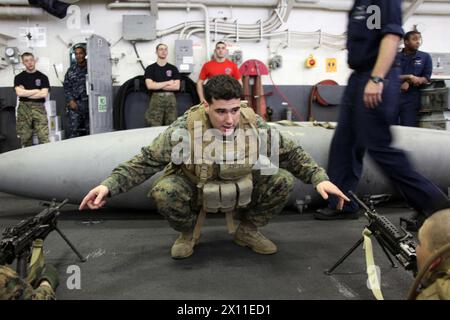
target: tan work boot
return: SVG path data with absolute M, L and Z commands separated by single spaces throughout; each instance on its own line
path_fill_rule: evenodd
M 256 226 L 249 222 L 242 222 L 239 226 L 235 234 L 234 238 L 234 242 L 239 245 L 248 247 L 254 251 L 260 254 L 273 254 L 277 252 L 277 247 L 274 243 L 259 232 Z
M 192 231 L 190 232 L 184 232 L 180 233 L 179 237 L 176 239 L 171 249 L 171 255 L 173 259 L 181 259 L 186 258 L 192 255 L 193 253 L 193 249 L 196 243 L 194 239 L 193 238 L 193 233 Z

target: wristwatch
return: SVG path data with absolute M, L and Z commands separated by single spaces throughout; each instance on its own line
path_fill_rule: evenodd
M 379 83 L 383 83 L 384 81 L 384 79 L 380 77 L 375 76 L 371 76 L 370 79 L 373 82 L 377 84 Z

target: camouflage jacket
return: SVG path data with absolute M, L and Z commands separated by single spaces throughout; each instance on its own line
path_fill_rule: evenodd
M 40 286 L 34 290 L 32 286 L 19 277 L 15 271 L 8 267 L 4 266 L 0 266 L 0 300 L 55 300 L 55 294 L 53 289 L 47 286 Z
M 108 187 L 111 196 L 125 192 L 149 179 L 152 175 L 163 170 L 171 162 L 172 148 L 180 142 L 171 140 L 172 133 L 179 129 L 187 129 L 187 112 L 180 117 L 154 140 L 152 144 L 141 149 L 141 153 L 137 155 L 130 160 L 121 164 L 113 170 L 112 174 L 100 184 Z M 311 156 L 289 138 L 280 134 L 279 147 L 279 167 L 287 170 L 299 179 L 308 184 L 311 183 L 315 187 L 321 182 L 329 179 L 324 169 L 318 166 Z M 258 115 L 256 125 L 258 129 L 265 129 L 270 136 L 272 128 Z M 270 142 L 267 148 L 270 151 Z
M 68 70 L 65 75 L 64 82 L 64 90 L 65 94 L 66 102 L 67 103 L 72 100 L 87 100 L 86 84 L 87 66 L 83 68 L 79 67 L 77 63 L 73 64 Z
M 450 260 L 448 257 L 438 268 L 429 274 L 423 282 L 424 288 L 418 295 L 416 299 L 419 300 L 450 300 Z

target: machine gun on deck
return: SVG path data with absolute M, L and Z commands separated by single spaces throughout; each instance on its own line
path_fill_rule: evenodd
M 22 279 L 27 278 L 28 273 L 39 263 L 43 264 L 43 260 L 42 243 L 49 234 L 53 231 L 57 231 L 63 239 L 75 253 L 83 263 L 86 261 L 78 251 L 57 226 L 57 220 L 60 213 L 59 210 L 69 201 L 66 199 L 58 205 L 54 199 L 51 203 L 43 204 L 48 207 L 35 216 L 22 221 L 16 225 L 5 228 L 2 239 L 0 242 L 0 264 L 12 264 L 17 258 L 17 272 Z
M 402 267 L 413 272 L 414 276 L 417 272 L 416 251 L 415 252 L 416 244 L 413 240 L 413 236 L 402 227 L 400 227 L 400 230 L 387 218 L 378 214 L 375 209 L 370 208 L 351 191 L 350 194 L 366 212 L 364 214 L 369 222 L 366 226 L 366 229 L 375 237 L 391 263 L 392 267 L 397 267 L 391 257 L 391 254 L 399 262 Z M 361 239 L 357 241 L 353 247 L 344 254 L 330 269 L 326 271 L 326 274 L 331 274 L 356 248 L 364 242 L 364 236 Z

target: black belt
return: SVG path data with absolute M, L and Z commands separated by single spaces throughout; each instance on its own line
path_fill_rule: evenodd
M 19 103 L 22 103 L 34 106 L 41 107 L 45 107 L 45 101 L 43 102 L 27 101 L 20 101 L 19 99 Z
M 153 94 L 168 96 L 175 94 L 172 92 L 153 92 Z

